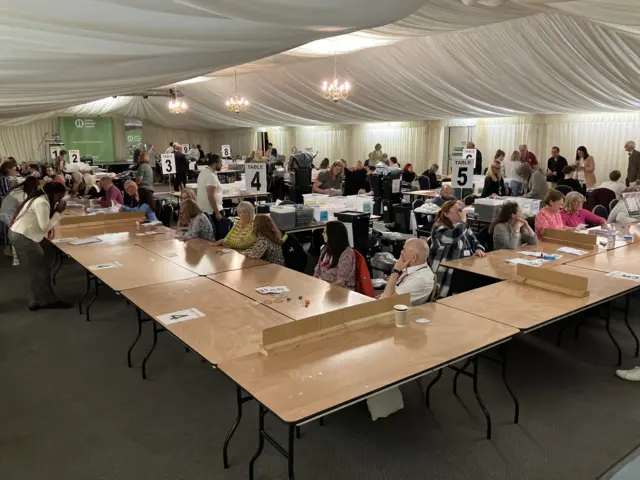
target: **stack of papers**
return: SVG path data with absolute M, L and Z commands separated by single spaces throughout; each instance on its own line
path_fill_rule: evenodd
M 89 237 L 87 238 L 79 239 L 68 241 L 69 245 L 77 246 L 82 245 L 101 242 L 102 241 L 100 238 L 94 237 Z
M 519 251 L 518 254 L 530 256 L 537 258 L 538 258 L 551 261 L 552 260 L 556 260 L 563 257 L 561 256 L 563 255 L 552 254 L 548 254 L 541 252 L 523 251 Z
M 256 292 L 263 294 L 278 294 L 287 292 L 291 291 L 285 286 L 266 286 L 264 287 L 260 287 L 256 288 Z
M 510 259 L 506 260 L 507 263 L 516 265 L 518 264 L 522 264 L 534 267 L 538 267 L 542 265 L 542 264 L 546 262 L 546 260 L 538 258 L 539 259 L 532 260 L 528 260 L 520 258 L 512 258 L 514 259 Z
M 590 252 L 587 251 L 578 249 L 577 249 L 570 247 L 562 247 L 557 249 L 558 252 L 574 255 L 584 255 Z

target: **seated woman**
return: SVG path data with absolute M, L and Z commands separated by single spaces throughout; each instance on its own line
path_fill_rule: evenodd
M 440 195 L 434 198 L 432 202 L 433 203 L 441 207 L 443 206 L 443 204 L 449 201 L 457 201 L 457 198 L 453 194 L 453 190 L 450 184 L 447 184 L 442 187 L 440 191 Z
M 522 215 L 518 204 L 514 202 L 506 202 L 503 206 L 498 217 L 490 226 L 489 231 L 493 236 L 493 246 L 494 250 L 507 249 L 515 250 L 523 244 L 536 245 L 537 241 L 536 235 Z
M 508 195 L 508 190 L 505 186 L 501 171 L 501 162 L 494 161 L 490 167 L 485 178 L 484 185 L 481 195 L 482 198 L 498 196 L 504 196 Z
M 124 203 L 121 210 L 126 212 L 131 211 L 139 211 L 145 213 L 146 221 L 157 221 L 157 218 L 151 206 L 146 203 L 141 203 L 138 194 L 138 186 L 134 180 L 127 180 L 124 184 L 125 195 L 124 196 Z
M 429 180 L 431 190 L 432 189 L 436 189 L 442 187 L 441 182 L 437 178 L 436 174 L 439 168 L 439 164 L 433 164 L 429 169 L 422 173 L 422 176 L 426 176 Z
M 187 241 L 188 240 L 198 238 L 209 241 L 214 241 L 215 239 L 213 225 L 206 213 L 202 212 L 195 201 L 188 199 L 181 204 L 181 210 L 188 219 L 189 221 L 189 227 L 184 233 L 176 234 L 176 239 Z
M 254 206 L 248 202 L 244 201 L 237 205 L 237 213 L 239 220 L 233 226 L 225 238 L 214 242 L 217 246 L 222 245 L 228 248 L 243 250 L 250 248 L 255 243 L 256 238 L 253 232 L 253 221 L 255 214 Z
M 584 196 L 580 193 L 575 191 L 567 193 L 564 203 L 564 208 L 560 213 L 563 222 L 566 227 L 578 227 L 579 225 L 602 226 L 606 226 L 607 222 L 607 219 L 598 216 L 587 210 L 582 208 L 585 200 Z
M 258 214 L 253 221 L 253 232 L 256 238 L 254 245 L 242 253 L 249 258 L 261 259 L 271 263 L 282 265 L 285 263 L 282 247 L 281 235 L 279 231 L 269 215 L 263 214 Z
M 75 196 L 79 196 L 83 195 L 86 186 L 84 181 L 83 176 L 80 172 L 72 172 L 71 174 L 70 195 Z
M 438 293 L 439 297 L 446 297 L 449 293 L 453 271 L 448 268 L 439 265 L 443 262 L 472 256 L 486 257 L 484 249 L 471 230 L 466 224 L 466 216 L 463 203 L 458 201 L 446 201 L 436 216 L 431 236 L 430 259 L 431 269 L 436 273 L 440 287 Z
M 101 191 L 95 176 L 90 173 L 85 173 L 83 176 L 83 180 L 85 185 L 84 188 L 84 193 L 85 197 L 87 197 L 91 199 L 95 199 L 101 197 Z
M 338 196 L 342 194 L 342 185 L 344 164 L 339 160 L 334 161 L 329 170 L 320 171 L 313 185 L 312 189 L 313 193 L 326 194 L 333 196 Z
M 565 185 L 571 188 L 575 191 L 586 195 L 586 187 L 574 178 L 576 168 L 573 166 L 567 166 L 563 168 L 564 179 L 557 181 L 557 186 Z
M 189 188 L 184 188 L 180 193 L 180 212 L 179 212 L 177 228 L 180 230 L 185 230 L 189 227 L 189 222 L 183 212 L 181 206 L 184 201 L 189 200 L 197 201 L 195 191 Z
M 411 163 L 407 163 L 403 168 L 402 177 L 402 181 L 404 182 L 411 183 L 416 177 L 416 175 L 413 169 L 413 167 Z
M 352 290 L 355 288 L 356 273 L 355 256 L 353 249 L 349 246 L 348 235 L 346 227 L 342 222 L 336 221 L 329 221 L 325 226 L 323 233 L 323 237 L 325 244 L 321 250 L 318 262 L 314 270 L 314 277 L 319 278 L 335 285 L 343 286 Z
M 549 191 L 549 189 L 545 175 L 541 173 L 539 169 L 533 170 L 529 163 L 523 162 L 516 167 L 515 173 L 522 179 L 523 197 L 532 199 L 543 200 Z
M 546 229 L 565 230 L 572 230 L 574 229 L 565 227 L 562 217 L 560 213 L 564 206 L 565 197 L 562 193 L 556 190 L 550 190 L 543 202 L 544 207 L 540 210 L 536 216 L 535 225 L 536 234 L 538 238 L 542 238 Z

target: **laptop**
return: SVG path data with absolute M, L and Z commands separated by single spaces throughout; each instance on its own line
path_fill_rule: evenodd
M 640 220 L 640 192 L 629 192 L 624 194 L 623 192 L 622 197 L 630 216 L 636 220 Z

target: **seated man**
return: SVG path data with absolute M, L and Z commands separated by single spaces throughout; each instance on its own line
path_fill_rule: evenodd
M 427 262 L 429 254 L 428 246 L 425 240 L 418 238 L 412 238 L 406 241 L 400 257 L 397 261 L 391 274 L 388 279 L 386 287 L 380 298 L 387 298 L 397 294 L 401 294 L 410 293 L 410 301 L 412 306 L 417 306 L 427 302 L 434 287 L 434 275 L 430 267 Z
M 115 204 L 123 205 L 124 203 L 122 192 L 114 185 L 111 178 L 107 177 L 100 178 L 100 185 L 102 189 L 105 193 L 100 202 L 101 207 L 106 208 L 112 207 Z

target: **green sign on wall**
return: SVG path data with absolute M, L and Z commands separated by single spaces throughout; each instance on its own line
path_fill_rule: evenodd
M 114 147 L 113 127 L 112 118 L 108 117 L 59 117 L 59 131 L 62 141 L 65 145 L 65 150 L 79 150 L 82 156 L 93 156 L 93 163 L 112 163 L 116 161 Z

